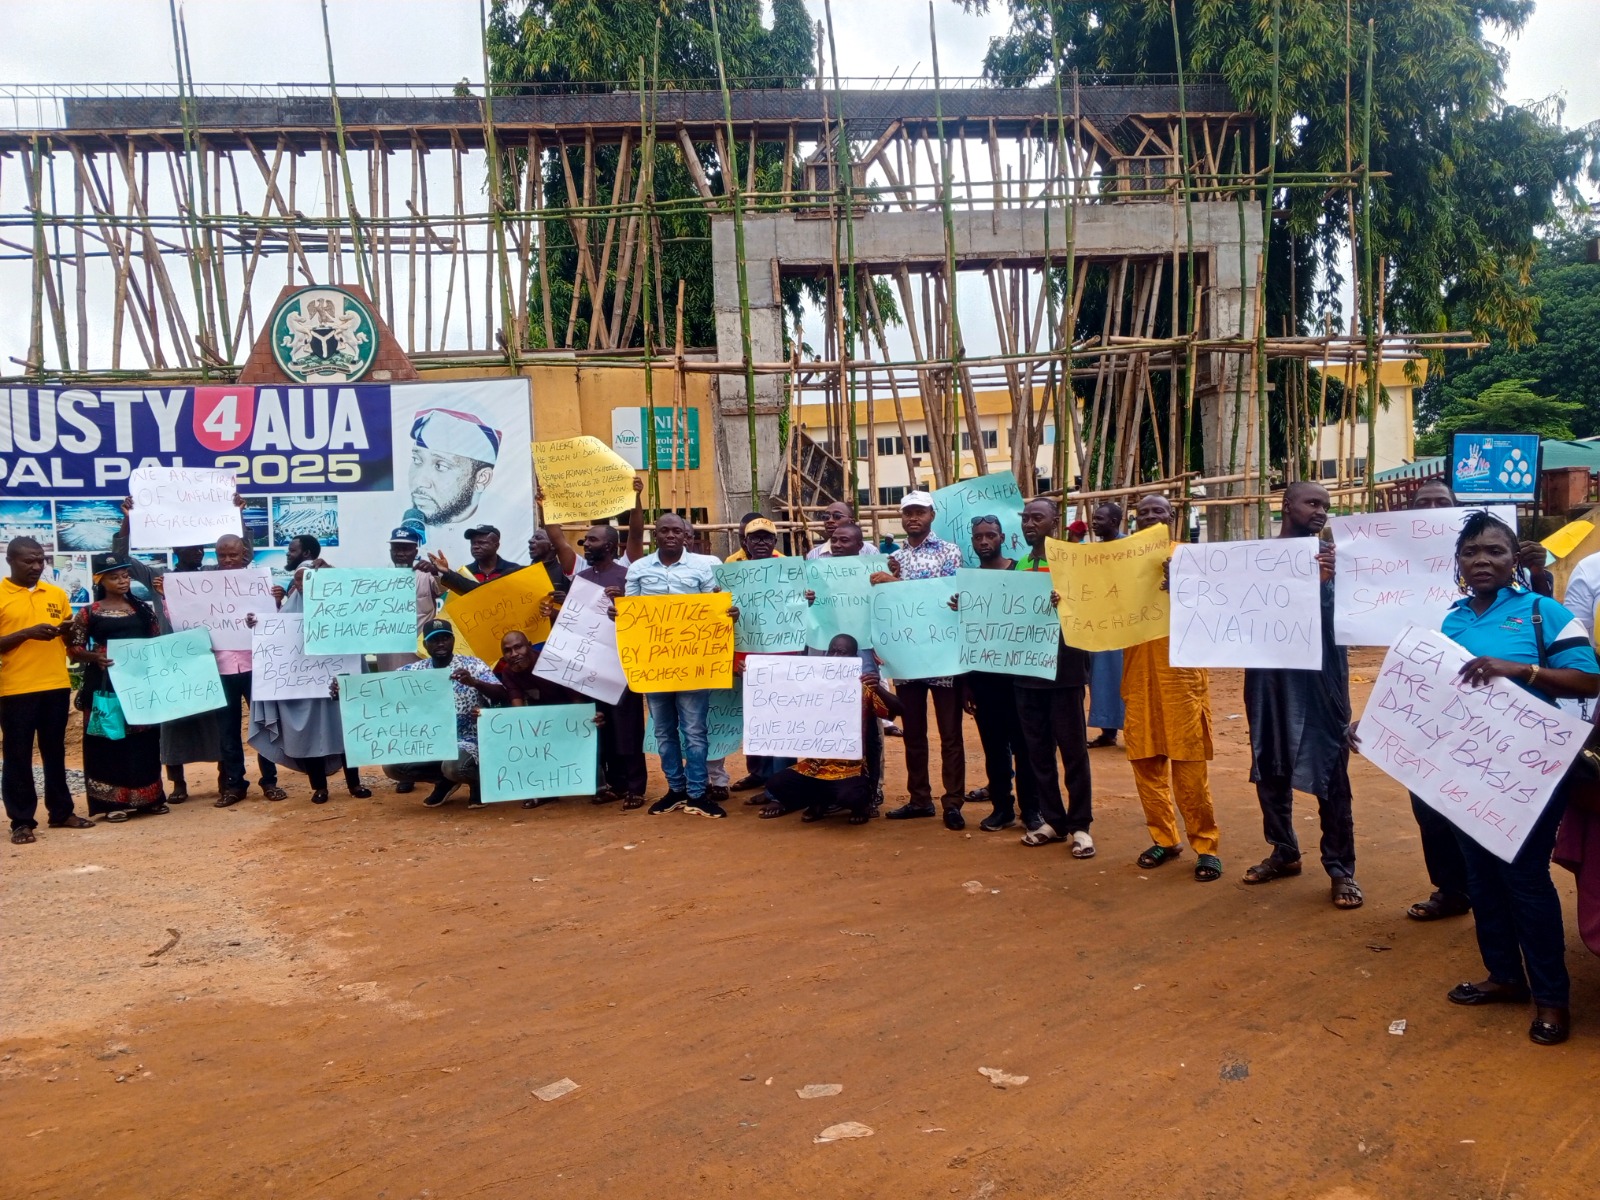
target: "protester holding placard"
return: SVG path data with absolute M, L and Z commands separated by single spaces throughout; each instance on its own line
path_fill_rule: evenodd
M 1119 650 L 1090 651 L 1089 704 L 1087 724 L 1100 729 L 1100 734 L 1088 743 L 1091 749 L 1116 747 L 1118 733 L 1123 727 L 1125 716 L 1121 692 L 1123 672 L 1123 651 Z M 1095 506 L 1091 518 L 1095 539 L 1100 542 L 1115 541 L 1126 536 L 1123 526 L 1125 514 L 1121 504 L 1108 501 Z
M 75 614 L 68 637 L 69 655 L 84 666 L 78 706 L 84 713 L 83 761 L 89 816 L 105 815 L 109 822 L 124 822 L 133 814 L 163 814 L 169 812 L 161 782 L 160 725 L 135 725 L 127 721 L 110 679 L 107 643 L 112 639 L 146 639 L 161 635 L 154 609 L 131 594 L 132 579 L 127 561 L 110 554 L 96 554 L 93 560 L 95 600 Z
M 749 513 L 742 519 L 740 533 L 741 549 L 728 557 L 725 562 L 768 562 L 786 557 L 776 549 L 778 538 L 776 524 L 759 513 Z M 766 755 L 746 755 L 746 774 L 728 787 L 732 791 L 760 789 L 771 776 L 793 764 L 794 760 Z M 719 772 L 725 774 L 725 762 L 716 759 L 708 761 L 708 788 L 717 789 Z M 742 671 L 746 652 L 737 649 L 739 639 L 745 636 L 736 625 L 735 674 Z M 740 610 L 745 621 L 759 616 L 782 615 L 769 612 L 757 613 L 754 605 L 746 603 Z M 804 654 L 803 645 L 795 650 L 772 648 L 762 652 Z M 735 591 L 734 586 L 719 573 L 719 582 L 731 592 Z M 803 597 L 803 590 L 797 590 L 792 598 L 796 606 Z M 800 564 L 795 564 L 795 575 L 803 580 Z M 797 637 L 804 631 L 797 622 L 793 632 Z M 803 616 L 803 609 L 793 615 Z
M 1016 675 L 973 670 L 962 676 L 965 710 L 973 715 L 984 753 L 986 785 L 982 798 L 989 800 L 993 811 L 979 823 L 983 831 L 994 832 L 1015 826 L 1019 806 L 1025 828 L 1030 831 L 1040 825 L 1034 780 L 1018 722 Z M 971 518 L 971 545 L 981 570 L 1014 572 L 1017 561 L 1002 554 L 1006 537 L 998 516 L 983 514 Z M 977 793 L 969 793 L 968 799 L 980 798 Z
M 1177 817 L 1181 814 L 1190 846 L 1198 857 L 1193 877 L 1200 882 L 1216 881 L 1223 873 L 1217 852 L 1220 840 L 1209 787 L 1207 762 L 1213 757 L 1208 671 L 1201 668 L 1172 668 L 1169 659 L 1170 638 L 1161 637 L 1123 649 L 1122 695 L 1125 705 L 1125 744 L 1152 845 L 1137 858 L 1137 866 L 1149 871 L 1181 855 Z M 1174 512 L 1165 495 L 1151 494 L 1137 501 L 1135 521 L 1138 530 L 1164 525 L 1171 529 Z
M 1090 859 L 1097 852 L 1089 828 L 1093 820 L 1092 791 L 1083 696 L 1088 677 L 1088 655 L 1058 639 L 1056 672 L 1053 679 L 1016 678 L 1018 719 L 1034 779 L 1041 822 L 1022 837 L 1023 845 L 1038 846 L 1070 839 L 1073 858 Z M 1040 496 L 1025 504 L 1020 521 L 1029 552 L 1015 564 L 1018 571 L 1049 572 L 1046 540 L 1059 528 L 1060 510 L 1054 501 Z M 1058 753 L 1063 767 L 1068 803 L 1062 805 L 1062 777 L 1057 774 Z
M 554 550 L 560 570 L 570 579 L 580 574 L 579 562 L 580 556 L 586 557 L 584 544 L 575 547 L 561 524 L 544 520 L 542 492 L 536 492 L 536 504 L 540 506 L 541 529 Z M 644 555 L 642 494 L 644 489 L 644 479 L 637 476 L 633 480 L 633 505 L 628 511 L 626 544 L 616 556 L 615 561 L 623 567 Z M 595 520 L 589 528 L 611 529 L 621 542 L 621 533 L 607 520 Z
M 436 571 L 429 572 L 426 561 L 420 558 L 421 536 L 417 530 L 406 524 L 392 530 L 389 541 L 389 553 L 392 567 L 412 569 L 415 577 L 417 625 L 419 639 L 423 625 L 437 615 L 439 601 L 444 591 Z M 417 660 L 414 649 L 403 652 L 389 652 L 376 655 L 377 671 L 392 671 Z
M 439 581 L 446 590 L 456 594 L 466 594 L 480 585 L 522 569 L 523 565 L 503 559 L 499 554 L 501 539 L 500 531 L 493 525 L 479 525 L 465 531 L 464 536 L 468 540 L 471 557 L 464 571 L 451 569 L 442 552 L 435 552 L 429 556 L 429 565 L 437 570 Z
M 758 815 L 769 820 L 803 808 L 802 822 L 815 822 L 835 811 L 848 811 L 850 825 L 865 824 L 873 815 L 874 789 L 863 759 L 835 759 L 805 758 L 776 773 L 765 785 L 761 798 L 765 803 Z M 874 672 L 861 674 L 863 744 L 880 719 L 889 719 L 901 714 L 899 699 L 887 690 Z M 848 658 L 859 656 L 859 646 L 852 636 L 843 633 L 832 640 L 827 651 L 827 657 Z
M 1570 981 L 1564 960 L 1565 946 L 1560 896 L 1550 876 L 1550 858 L 1566 803 L 1565 787 L 1558 787 L 1511 862 L 1506 862 L 1463 831 L 1455 831 L 1465 861 L 1479 947 L 1489 977 L 1480 983 L 1461 983 L 1447 995 L 1457 1005 L 1533 1002 L 1536 1011 L 1528 1036 L 1537 1044 L 1556 1045 L 1568 1039 Z M 1473 513 L 1464 524 L 1457 542 L 1457 566 L 1467 594 L 1453 605 L 1443 624 L 1443 632 L 1475 657 L 1462 666 L 1459 677 L 1469 687 L 1480 687 L 1498 676 L 1546 700 L 1594 697 L 1600 690 L 1600 667 L 1585 627 L 1566 608 L 1515 583 L 1519 549 L 1515 531 L 1487 513 Z M 1493 764 L 1514 774 L 1521 769 L 1515 761 Z
M 1341 909 L 1360 908 L 1364 898 L 1356 880 L 1351 786 L 1348 771 L 1351 712 L 1346 648 L 1335 643 L 1333 564 L 1333 546 L 1325 545 L 1319 553 L 1321 622 L 1320 670 L 1249 668 L 1244 673 L 1244 697 L 1252 749 L 1251 781 L 1255 783 L 1271 855 L 1244 873 L 1244 883 L 1259 884 L 1302 873 L 1301 853 L 1293 821 L 1293 791 L 1298 790 L 1317 796 L 1321 830 L 1321 862 L 1330 878 L 1332 904 Z M 1317 537 L 1326 525 L 1330 500 L 1326 489 L 1312 482 L 1290 482 L 1283 495 L 1280 539 Z
M 252 655 L 250 650 L 214 650 L 225 699 L 221 731 L 220 792 L 214 807 L 224 808 L 242 802 L 248 790 L 241 724 L 244 718 L 244 710 L 251 698 Z M 253 559 L 253 546 L 246 539 L 229 535 L 218 539 L 215 549 L 218 571 L 247 570 Z M 260 788 L 266 800 L 283 801 L 288 795 L 278 784 L 277 767 L 272 758 L 257 755 Z
M 50 827 L 85 828 L 95 824 L 75 814 L 65 766 L 65 736 L 69 712 L 70 682 L 63 636 L 72 614 L 66 591 L 42 579 L 46 558 L 42 545 L 31 537 L 11 537 L 7 546 L 8 577 L 0 581 L 0 754 L 4 760 L 0 791 L 11 827 L 12 844 L 34 843 L 38 797 L 33 775 L 33 755 L 36 742 L 44 779 L 45 803 Z
M 707 719 L 711 691 L 705 688 L 649 693 L 647 699 L 655 729 L 662 770 L 668 785 L 668 793 L 649 807 L 650 815 L 661 815 L 682 809 L 696 815 L 723 819 L 727 814 L 719 802 L 708 794 Z M 655 524 L 655 550 L 629 566 L 624 591 L 625 597 L 713 594 L 717 589 L 714 571 L 719 562 L 715 557 L 687 551 L 693 529 L 682 517 L 666 512 Z

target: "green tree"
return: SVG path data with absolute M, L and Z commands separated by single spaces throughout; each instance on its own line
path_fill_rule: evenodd
M 1506 379 L 1494 383 L 1475 396 L 1452 401 L 1427 433 L 1417 438 L 1416 451 L 1419 457 L 1447 453 L 1452 435 L 1457 433 L 1498 432 L 1537 433 L 1543 437 L 1565 439 L 1574 437 L 1570 421 L 1582 408 L 1580 404 L 1538 395 L 1530 389 L 1530 379 Z

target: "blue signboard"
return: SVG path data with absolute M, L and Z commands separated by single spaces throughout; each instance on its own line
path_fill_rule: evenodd
M 1538 481 L 1540 436 L 1536 434 L 1476 434 L 1458 433 L 1454 435 L 1451 460 L 1453 489 L 1459 502 L 1465 504 L 1484 501 L 1533 502 Z

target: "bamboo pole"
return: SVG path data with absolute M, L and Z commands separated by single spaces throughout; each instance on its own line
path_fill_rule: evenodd
M 356 261 L 357 281 L 369 297 L 374 297 L 364 250 L 360 221 L 355 200 L 354 187 L 346 151 L 346 139 L 341 107 L 337 89 L 327 7 L 327 0 L 321 0 L 320 5 L 328 70 L 329 90 L 334 121 L 338 157 L 346 205 L 351 227 L 353 252 Z

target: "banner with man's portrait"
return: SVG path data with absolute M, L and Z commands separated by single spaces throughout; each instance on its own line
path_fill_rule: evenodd
M 396 526 L 411 525 L 423 534 L 425 551 L 442 550 L 454 565 L 469 557 L 464 531 L 484 523 L 499 528 L 506 557 L 518 560 L 534 527 L 529 381 L 500 379 L 437 383 L 152 387 L 140 389 L 0 388 L 0 544 L 15 536 L 34 536 L 52 553 L 84 556 L 110 547 L 133 470 L 151 465 L 232 469 L 247 500 L 245 527 L 265 555 L 302 533 L 316 536 L 339 566 L 387 566 L 389 534 Z

